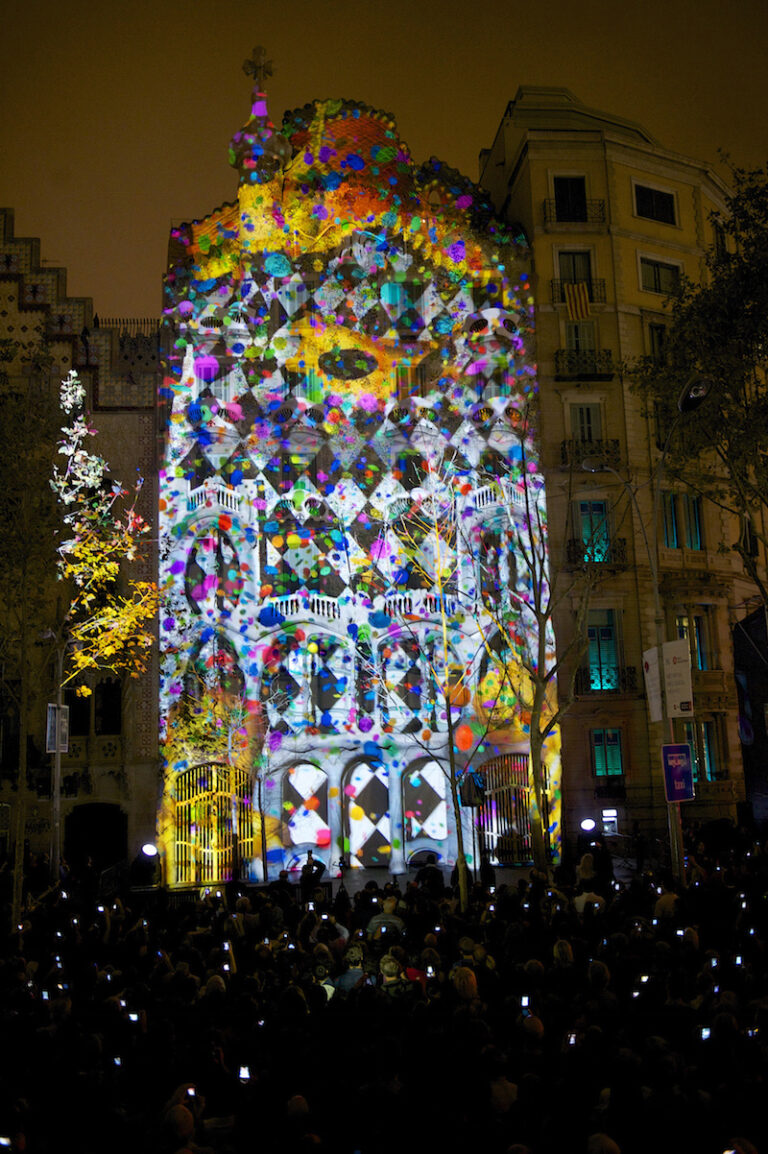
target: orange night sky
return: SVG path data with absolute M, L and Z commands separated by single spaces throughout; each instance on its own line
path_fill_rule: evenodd
M 761 166 L 768 158 L 768 19 L 764 0 L 580 0 L 551 0 L 537 7 L 500 0 L 489 6 L 451 0 L 285 0 L 270 6 L 258 0 L 189 0 L 183 5 L 160 0 L 110 0 L 97 6 L 79 0 L 6 0 L 4 15 L 5 54 L 0 77 L 0 202 L 16 210 L 16 235 L 40 236 L 45 260 L 67 268 L 69 294 L 91 296 L 101 317 L 158 314 L 170 222 L 202 216 L 235 195 L 236 175 L 227 162 L 227 142 L 248 115 L 250 87 L 241 66 L 255 44 L 263 44 L 275 66 L 269 87 L 272 118 L 319 97 L 346 96 L 392 113 L 417 162 L 434 155 L 475 178 L 479 148 L 490 144 L 507 104 L 520 84 L 565 85 L 587 104 L 640 122 L 667 148 L 712 161 L 723 147 L 738 165 Z

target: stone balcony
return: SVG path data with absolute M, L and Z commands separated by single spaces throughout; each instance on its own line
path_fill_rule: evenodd
M 252 518 L 252 507 L 243 494 L 219 482 L 208 482 L 190 491 L 187 498 L 187 509 L 190 514 L 207 508 L 224 510 L 235 515 L 242 524 L 249 524 Z

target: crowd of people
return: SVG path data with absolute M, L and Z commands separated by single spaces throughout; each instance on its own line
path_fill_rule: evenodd
M 35 1152 L 186 1154 L 281 1154 L 316 1149 L 342 1154 L 466 1149 L 492 1154 L 715 1154 L 768 1152 L 763 1094 L 768 1073 L 768 851 L 744 836 L 718 848 L 690 838 L 685 886 L 649 869 L 616 881 L 604 849 L 587 846 L 577 866 L 559 865 L 550 876 L 522 871 L 507 885 L 474 884 L 467 910 L 435 862 L 408 878 L 371 880 L 357 893 L 306 875 L 301 886 L 285 874 L 264 888 L 227 887 L 183 895 L 156 889 L 102 895 L 73 877 L 32 901 L 6 939 L 0 979 L 3 1034 L 0 1111 L 0 1146 Z

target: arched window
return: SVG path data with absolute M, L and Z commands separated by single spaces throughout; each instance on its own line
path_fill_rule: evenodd
M 184 678 L 184 688 L 186 695 L 195 700 L 207 693 L 222 693 L 233 697 L 242 698 L 245 686 L 245 682 L 234 647 L 225 636 L 210 629 L 197 642 L 193 648 Z
M 441 840 L 447 837 L 446 776 L 442 767 L 437 761 L 423 761 L 410 767 L 403 775 L 402 779 L 404 824 L 406 841 L 411 842 L 421 839 Z
M 280 633 L 263 650 L 263 673 L 261 696 L 267 710 L 271 726 L 283 732 L 337 733 L 347 713 L 343 703 L 353 666 L 353 657 L 349 647 L 344 641 L 331 635 L 313 634 L 300 641 L 294 635 Z
M 391 858 L 391 828 L 389 806 L 389 775 L 385 765 L 371 761 L 362 761 L 353 765 L 345 775 L 343 791 L 344 805 L 345 845 L 352 868 L 369 868 L 379 866 L 388 866 Z
M 288 769 L 283 778 L 282 787 L 282 808 L 292 846 L 312 846 L 325 849 L 330 845 L 331 835 L 328 820 L 328 777 L 319 767 L 309 763 L 302 763 Z
M 185 590 L 188 602 L 195 612 L 202 614 L 209 604 L 212 608 L 214 603 L 219 612 L 233 609 L 237 606 L 244 582 L 237 550 L 228 533 L 216 527 L 198 538 L 189 554 L 185 577 Z
M 421 717 L 424 710 L 424 674 L 420 649 L 415 638 L 402 638 L 397 641 L 383 643 L 378 650 L 381 670 L 380 695 L 380 707 L 383 720 L 397 732 L 414 732 L 422 724 Z

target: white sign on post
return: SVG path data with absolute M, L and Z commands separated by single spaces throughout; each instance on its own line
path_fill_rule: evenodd
M 69 707 L 64 705 L 59 707 L 55 704 L 48 704 L 47 709 L 46 742 L 46 753 L 56 753 L 58 744 L 58 752 L 67 754 L 69 743 Z
M 672 718 L 694 716 L 690 652 L 688 640 L 684 638 L 676 641 L 665 642 L 663 646 L 664 662 L 664 677 L 667 717 Z
M 651 722 L 660 722 L 665 718 L 692 717 L 694 713 L 689 643 L 686 639 L 663 643 L 664 669 L 665 711 L 662 707 L 661 682 L 657 646 L 643 652 L 643 668 Z
M 660 674 L 657 648 L 654 647 L 643 652 L 643 669 L 651 722 L 660 722 L 663 718 L 661 695 Z

